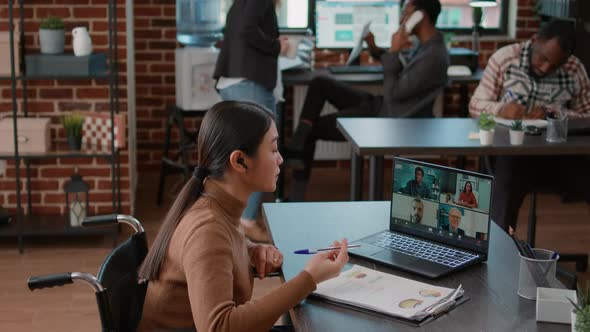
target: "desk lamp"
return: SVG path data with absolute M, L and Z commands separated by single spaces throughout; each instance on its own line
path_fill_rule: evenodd
M 472 48 L 474 52 L 479 52 L 479 32 L 482 18 L 483 14 L 482 12 L 482 8 L 489 7 L 494 7 L 497 5 L 496 0 L 470 0 L 469 4 L 473 9 L 473 31 L 472 35 L 473 37 L 472 44 Z

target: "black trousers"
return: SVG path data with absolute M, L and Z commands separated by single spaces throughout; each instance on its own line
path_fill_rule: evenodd
M 494 169 L 494 181 L 492 208 L 492 219 L 503 229 L 507 231 L 509 226 L 515 228 L 519 210 L 525 196 L 533 191 L 549 192 L 567 196 L 576 200 L 590 202 L 590 158 L 586 156 L 504 156 L 496 158 Z
M 303 170 L 294 172 L 294 176 L 296 180 L 308 180 L 311 174 L 311 168 L 315 151 L 315 145 L 318 140 L 344 141 L 345 139 L 336 126 L 336 121 L 338 117 L 378 117 L 383 97 L 375 96 L 369 93 L 352 87 L 346 84 L 328 77 L 319 76 L 313 79 L 310 83 L 301 114 L 300 120 L 305 119 L 313 123 L 312 132 L 305 143 L 304 150 L 304 159 L 305 167 Z M 319 116 L 326 102 L 332 104 L 339 112 L 321 116 Z

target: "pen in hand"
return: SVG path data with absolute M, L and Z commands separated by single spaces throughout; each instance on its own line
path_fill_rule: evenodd
M 315 254 L 319 252 L 325 251 L 338 250 L 342 248 L 343 247 L 337 246 L 333 246 L 335 247 L 319 248 L 315 248 L 303 249 L 294 251 L 294 254 Z M 362 246 L 358 244 L 356 245 L 348 245 L 347 247 L 348 249 L 361 247 Z

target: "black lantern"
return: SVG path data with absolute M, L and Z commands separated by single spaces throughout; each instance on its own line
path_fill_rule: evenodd
M 88 196 L 89 186 L 76 171 L 75 174 L 71 176 L 71 180 L 66 183 L 64 188 L 66 195 L 66 200 L 67 208 L 69 212 L 70 226 L 76 227 L 81 226 L 81 223 L 87 215 L 88 203 Z

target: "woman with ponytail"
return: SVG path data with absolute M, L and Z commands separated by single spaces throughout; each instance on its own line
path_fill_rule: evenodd
M 251 301 L 254 274 L 252 268 L 256 269 L 257 276 L 261 278 L 281 267 L 283 256 L 275 246 L 250 243 L 240 230 L 240 216 L 246 205 L 249 195 L 254 192 L 273 192 L 275 188 L 280 165 L 283 161 L 277 147 L 278 136 L 272 113 L 263 107 L 249 102 L 222 102 L 213 106 L 204 117 L 198 136 L 198 166 L 172 206 L 139 272 L 140 277 L 149 280 L 140 331 L 155 331 L 169 329 L 195 329 L 199 331 L 269 331 L 280 316 L 315 290 L 317 284 L 337 275 L 348 260 L 345 240 L 334 245 L 345 245 L 343 250 L 316 254 L 295 278 L 255 301 Z

